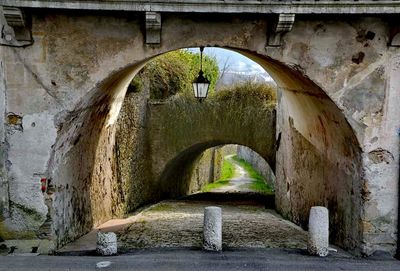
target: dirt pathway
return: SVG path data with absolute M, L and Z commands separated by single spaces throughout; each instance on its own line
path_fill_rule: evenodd
M 254 192 L 253 190 L 248 187 L 252 183 L 253 179 L 249 177 L 247 173 L 243 167 L 241 166 L 232 158 L 235 155 L 228 155 L 230 156 L 226 156 L 226 159 L 230 161 L 235 167 L 235 177 L 230 180 L 228 185 L 227 185 L 217 188 L 210 190 L 210 192 L 230 193 L 243 192 Z

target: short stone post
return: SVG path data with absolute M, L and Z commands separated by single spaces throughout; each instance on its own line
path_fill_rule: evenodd
M 221 208 L 217 207 L 206 207 L 204 213 L 204 222 L 203 235 L 204 239 L 203 244 L 203 249 L 210 251 L 222 251 L 222 213 Z
M 309 217 L 308 236 L 308 252 L 312 255 L 316 255 L 322 257 L 328 256 L 329 242 L 329 218 L 328 209 L 320 206 L 316 206 L 311 208 Z
M 109 232 L 103 233 L 99 231 L 97 234 L 97 238 L 96 249 L 97 254 L 104 256 L 109 256 L 118 254 L 117 253 L 117 237 L 115 233 L 111 232 Z

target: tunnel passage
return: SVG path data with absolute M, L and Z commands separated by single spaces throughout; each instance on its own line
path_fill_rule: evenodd
M 126 205 L 129 212 L 144 204 L 178 196 L 187 195 L 190 191 L 190 175 L 199 155 L 206 149 L 227 143 L 236 143 L 245 144 L 259 151 L 268 161 L 273 168 L 275 161 L 275 148 L 276 90 L 272 85 L 258 86 L 250 89 L 244 88 L 239 91 L 222 90 L 212 95 L 200 103 L 188 93 L 183 93 L 161 102 L 159 100 L 146 102 L 143 97 L 148 95 L 149 90 L 146 86 L 141 93 L 128 93 L 121 111 L 121 115 L 117 122 L 116 149 L 118 163 L 117 168 L 120 187 L 124 184 Z M 142 110 L 138 110 L 136 106 L 138 100 L 142 99 Z
M 233 49 L 256 61 L 273 77 L 279 88 L 276 137 L 278 141 L 276 159 L 267 155 L 270 148 L 259 149 L 243 139 L 240 143 L 254 149 L 274 165 L 277 179 L 276 193 L 278 210 L 289 219 L 305 226 L 309 208 L 313 205 L 323 205 L 330 208 L 332 236 L 332 242 L 352 250 L 357 249 L 362 239 L 360 220 L 362 206 L 361 191 L 361 168 L 359 144 L 343 113 L 324 91 L 324 85 L 318 86 L 298 68 L 284 63 L 287 57 L 278 54 L 273 58 L 266 56 L 265 45 L 267 29 L 265 18 L 255 16 L 239 18 L 227 16 L 211 17 L 206 23 L 200 18 L 178 17 L 166 14 L 164 19 L 163 42 L 160 47 L 144 47 L 139 19 L 104 15 L 104 20 L 93 20 L 82 15 L 76 15 L 67 26 L 61 22 L 66 15 L 61 14 L 52 14 L 51 20 L 47 20 L 47 15 L 34 19 L 41 22 L 41 27 L 53 34 L 45 37 L 51 49 L 66 43 L 63 39 L 70 38 L 72 49 L 56 53 L 51 71 L 60 75 L 57 84 L 65 86 L 65 91 L 78 89 L 83 98 L 73 100 L 73 104 L 57 116 L 57 139 L 51 151 L 48 173 L 54 187 L 49 205 L 54 239 L 58 246 L 75 239 L 110 218 L 123 215 L 130 210 L 132 203 L 128 196 L 131 186 L 129 177 L 121 181 L 118 170 L 117 145 L 124 143 L 116 139 L 118 116 L 125 97 L 127 87 L 138 71 L 155 56 L 179 48 L 213 45 Z M 144 125 L 148 119 L 132 120 L 133 124 L 145 129 L 138 129 L 139 137 L 150 141 L 138 142 L 139 154 L 131 161 L 148 160 L 150 164 L 139 164 L 135 170 L 140 172 L 142 186 L 153 185 L 158 181 L 153 176 L 162 176 L 166 165 L 187 148 L 206 142 L 215 144 L 239 142 L 234 138 L 204 138 L 197 142 L 183 141 L 176 146 L 174 142 L 156 141 L 152 131 L 157 131 L 157 127 Z M 139 116 L 138 112 L 153 112 L 147 116 L 151 119 L 166 105 L 148 105 L 138 101 L 138 106 L 132 109 Z M 83 76 L 73 80 L 64 62 L 74 63 Z M 158 144 L 167 149 L 160 160 L 155 161 L 154 147 Z M 107 20 L 111 20 L 121 34 L 118 38 L 112 31 L 101 32 L 110 26 Z M 265 140 L 256 138 L 257 144 L 266 144 Z M 77 42 L 83 38 L 92 42 Z M 58 24 L 65 30 L 60 33 Z M 48 51 L 51 58 L 53 51 Z M 142 97 L 132 98 L 146 100 Z
M 351 249 L 356 248 L 360 239 L 360 230 L 357 226 L 359 221 L 361 201 L 360 192 L 360 156 L 357 142 L 349 125 L 340 111 L 323 91 L 298 71 L 275 60 L 245 51 L 240 51 L 258 62 L 275 78 L 280 90 L 277 120 L 277 133 L 280 138 L 279 145 L 275 146 L 275 110 L 250 109 L 244 106 L 244 100 L 239 100 L 239 104 L 227 103 L 237 110 L 226 110 L 222 107 L 215 107 L 212 102 L 199 104 L 191 98 L 179 97 L 162 104 L 149 104 L 135 110 L 144 110 L 148 113 L 146 129 L 142 135 L 144 139 L 141 153 L 152 163 L 141 166 L 141 175 L 146 186 L 159 188 L 155 190 L 145 189 L 144 195 L 150 197 L 152 201 L 185 194 L 187 189 L 187 177 L 196 158 L 201 152 L 210 147 L 230 143 L 238 143 L 250 147 L 260 153 L 276 171 L 277 182 L 276 189 L 276 208 L 287 218 L 305 227 L 310 207 L 316 205 L 326 205 L 331 211 L 332 242 Z M 88 120 L 82 119 L 81 129 L 89 129 L 90 133 L 80 132 L 80 136 L 73 141 L 75 146 L 71 149 L 79 153 L 84 149 L 86 154 L 91 154 L 93 160 L 84 160 L 92 163 L 93 170 L 85 176 L 84 183 L 79 184 L 81 190 L 86 191 L 78 196 L 66 193 L 75 207 L 70 210 L 73 219 L 79 214 L 75 222 L 77 226 L 72 232 L 83 232 L 91 226 L 112 217 L 131 211 L 129 180 L 118 180 L 118 162 L 115 158 L 115 128 L 112 124 L 116 121 L 117 104 L 122 105 L 124 90 L 138 68 L 130 68 L 118 74 L 117 78 L 106 84 L 107 92 L 96 91 L 98 96 L 88 112 Z M 90 215 L 86 219 L 82 203 L 91 197 Z M 206 117 L 204 112 L 214 112 L 214 118 Z M 108 176 L 104 174 L 104 167 L 109 167 Z M 226 128 L 222 129 L 222 123 L 228 124 Z M 72 159 L 75 163 L 83 160 Z M 232 118 L 229 123 L 225 118 Z M 75 190 L 77 184 L 72 184 Z M 150 199 L 145 197 L 144 202 Z

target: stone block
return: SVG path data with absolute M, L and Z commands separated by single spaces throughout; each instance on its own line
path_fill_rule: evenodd
M 329 220 L 328 209 L 320 206 L 316 206 L 311 208 L 310 212 L 309 221 L 309 226 L 308 233 L 309 231 L 308 244 L 308 252 L 312 255 L 316 255 L 322 257 L 328 256 L 329 242 Z
M 117 237 L 115 233 L 111 232 L 103 233 L 99 231 L 97 234 L 96 252 L 100 255 L 105 256 L 117 255 Z
M 203 244 L 203 249 L 210 251 L 222 251 L 222 213 L 221 208 L 212 206 L 210 207 L 206 207 L 204 213 L 204 222 L 203 235 L 204 239 Z

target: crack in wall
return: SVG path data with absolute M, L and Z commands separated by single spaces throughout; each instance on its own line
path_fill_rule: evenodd
M 48 95 L 53 98 L 56 103 L 60 105 L 63 105 L 61 101 L 57 96 L 57 92 L 53 90 L 49 87 L 44 84 L 43 80 L 40 79 L 39 75 L 35 73 L 31 67 L 26 63 L 18 52 L 15 48 L 12 48 L 15 56 L 16 56 L 20 63 L 22 63 L 24 67 L 39 85 L 43 88 Z

